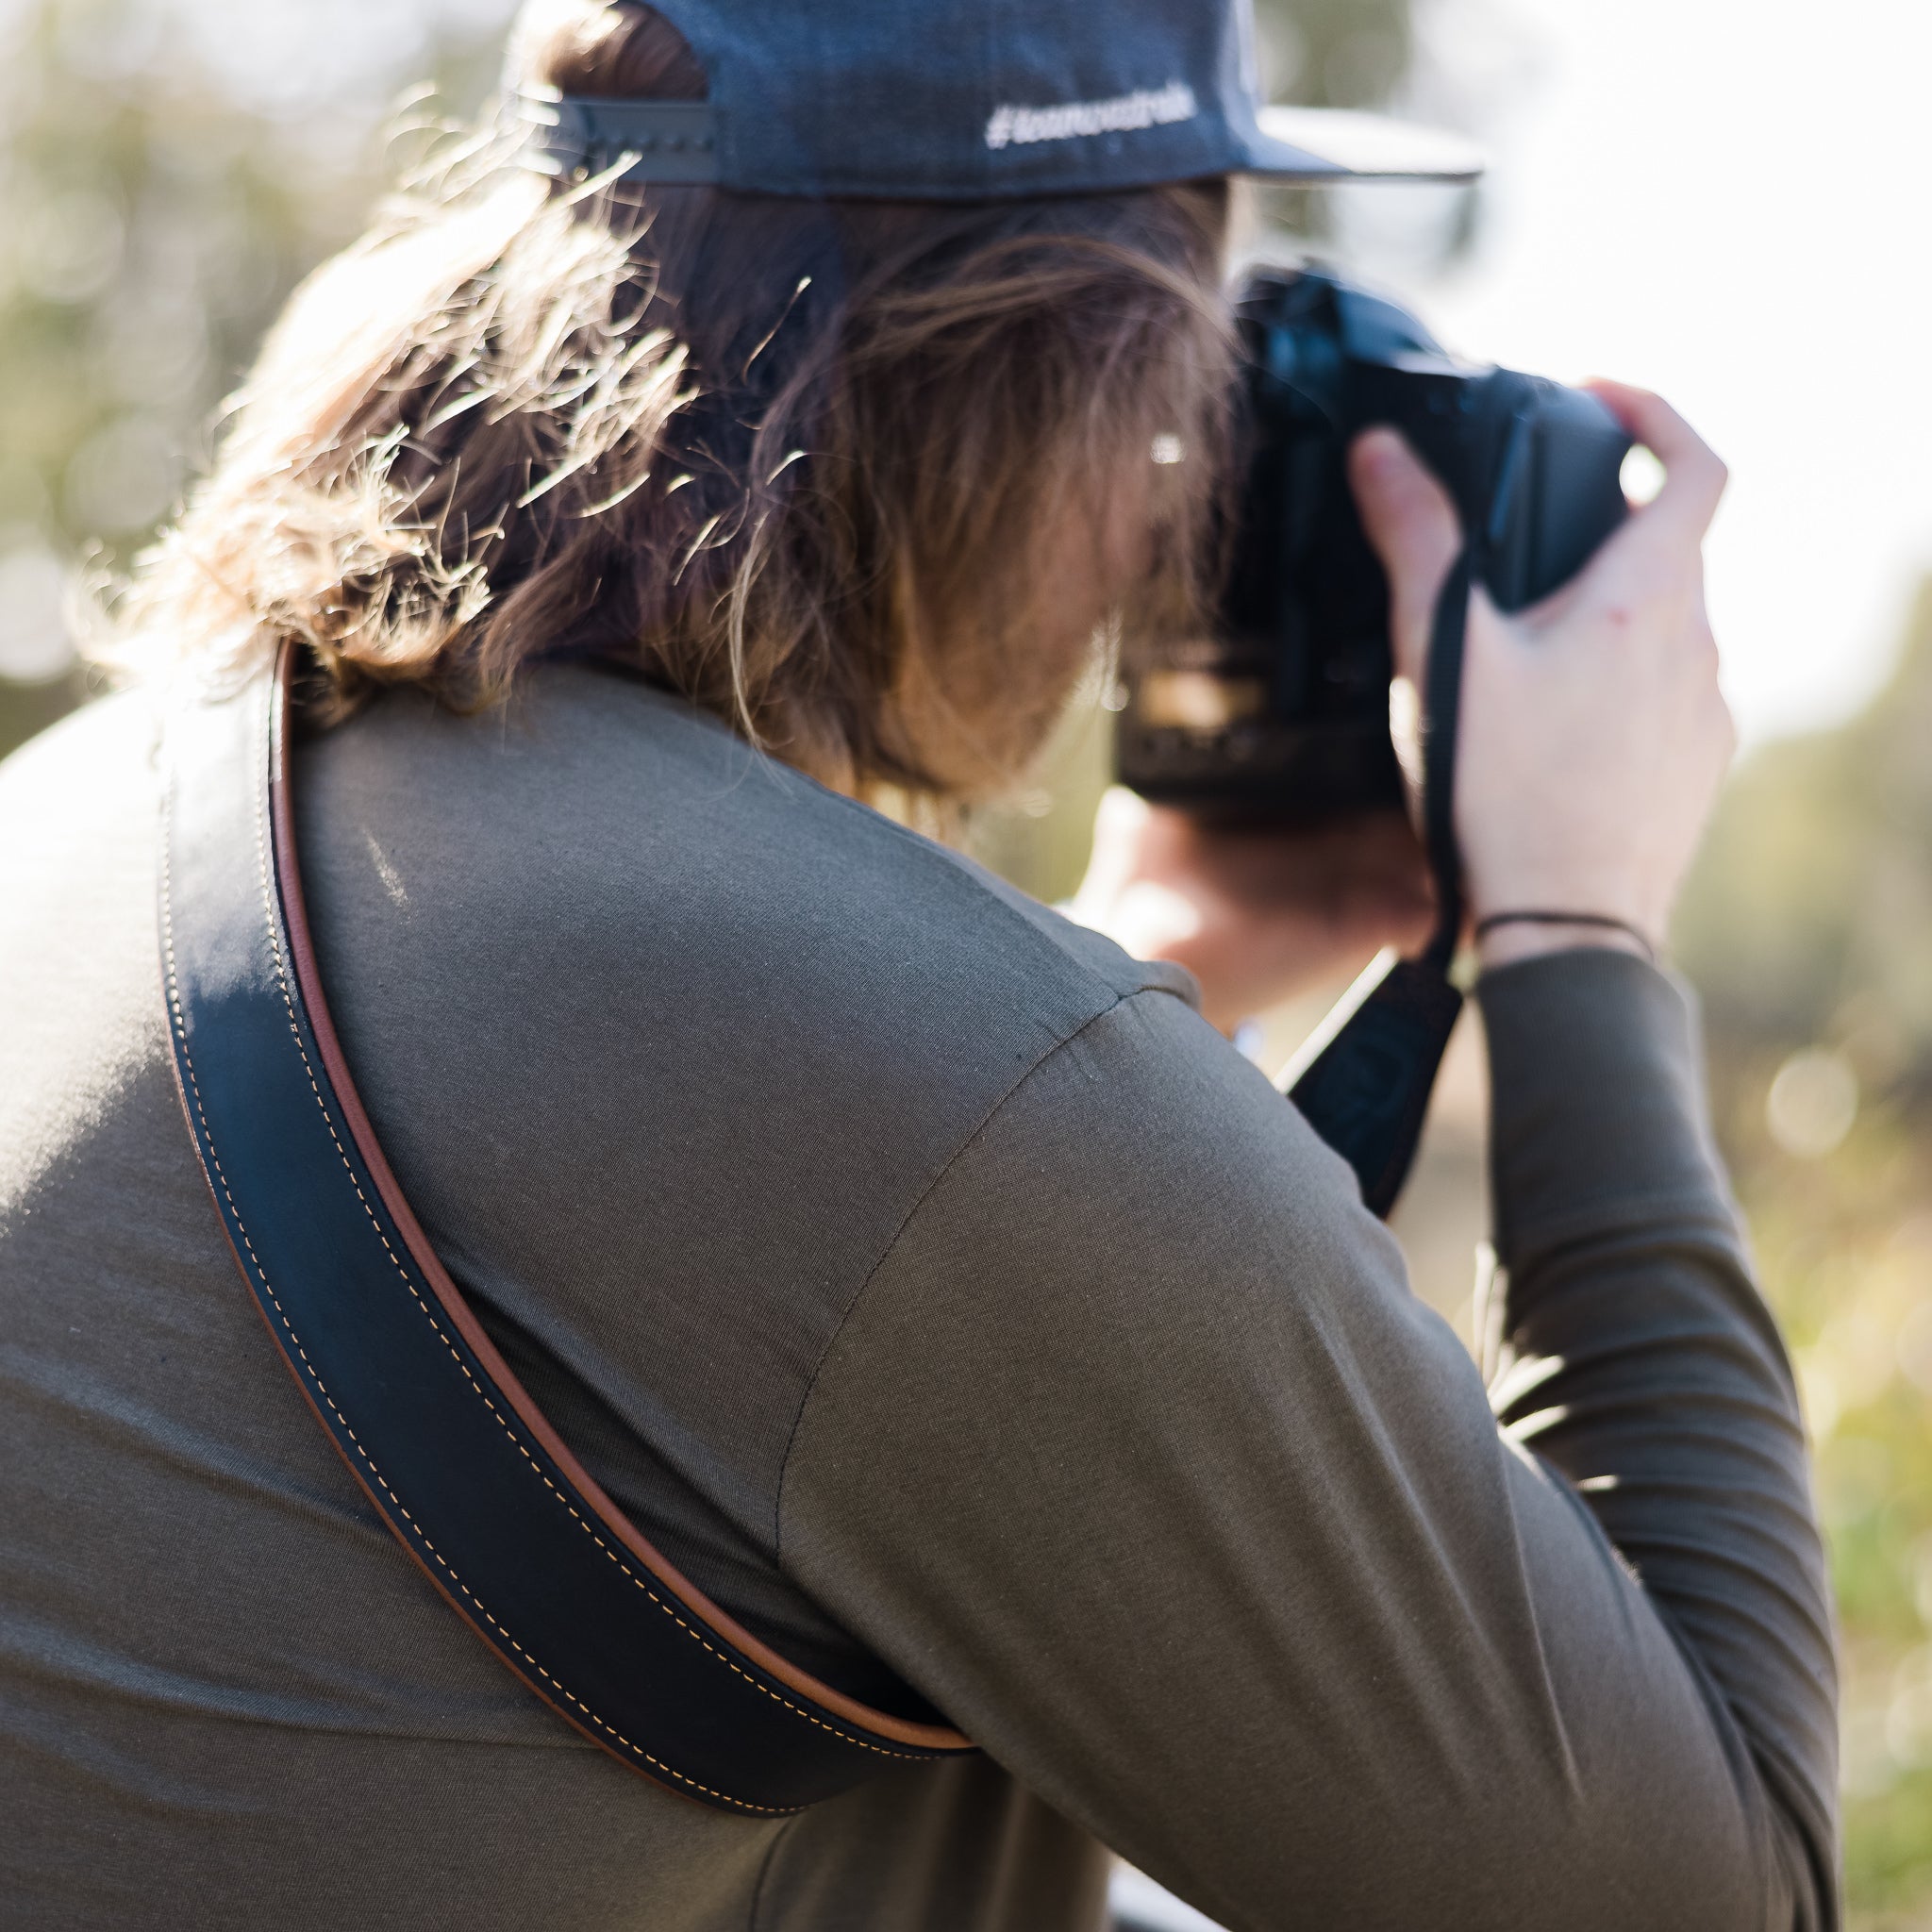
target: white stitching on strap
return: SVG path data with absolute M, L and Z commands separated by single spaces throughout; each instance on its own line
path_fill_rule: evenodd
M 171 1023 L 188 1078 L 201 1136 L 254 1273 L 295 1350 L 305 1374 L 336 1419 L 364 1467 L 451 1583 L 510 1648 L 600 1730 L 630 1753 L 678 1782 L 729 1806 L 778 1817 L 802 1807 L 763 1807 L 712 1790 L 661 1761 L 602 1719 L 555 1677 L 502 1625 L 454 1571 L 394 1492 L 328 1392 L 270 1283 L 222 1168 L 203 1105 L 189 1046 L 179 991 L 172 918 L 172 847 L 173 796 L 171 784 L 163 801 L 161 908 Z M 396 1254 L 361 1187 L 337 1132 L 301 1038 L 275 918 L 263 797 L 258 789 L 256 810 L 258 858 L 269 939 L 292 1037 L 325 1124 L 363 1210 L 410 1294 L 476 1394 L 537 1475 L 580 1528 L 641 1591 L 695 1641 L 763 1694 L 846 1743 L 893 1758 L 924 1759 L 938 1754 L 894 1750 L 853 1737 L 770 1689 L 706 1639 L 657 1593 L 589 1524 L 547 1474 L 472 1372 Z
M 394 1492 L 328 1392 L 265 1274 L 221 1164 L 205 1110 L 187 1040 L 184 1015 L 180 1001 L 172 924 L 172 801 L 170 797 L 163 806 L 161 905 L 171 1024 L 185 1071 L 209 1166 L 221 1187 L 252 1269 L 299 1358 L 305 1375 L 336 1419 L 372 1480 L 382 1490 L 447 1579 L 511 1649 L 601 1731 L 631 1754 L 678 1782 L 735 1807 L 777 1816 L 801 1807 L 765 1807 L 713 1790 L 661 1761 L 602 1719 L 524 1649 L 454 1571 Z

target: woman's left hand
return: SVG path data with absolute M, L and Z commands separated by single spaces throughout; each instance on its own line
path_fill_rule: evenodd
M 1139 958 L 1174 961 L 1191 970 L 1201 986 L 1205 1017 L 1230 1035 L 1244 1018 L 1359 969 L 1385 945 L 1419 951 L 1433 929 L 1434 897 L 1425 861 L 1410 824 L 1398 810 L 1295 831 L 1214 827 L 1115 787 L 1101 802 L 1089 874 L 1072 908 L 1073 915 Z

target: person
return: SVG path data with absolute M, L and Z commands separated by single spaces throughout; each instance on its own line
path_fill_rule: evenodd
M 924 837 L 1021 774 L 1099 652 L 1202 608 L 1234 375 L 1222 264 L 1236 150 L 1216 116 L 1241 8 L 948 8 L 541 0 L 520 18 L 508 72 L 522 93 L 728 105 L 742 173 L 790 156 L 823 189 L 530 171 L 516 138 L 470 145 L 295 298 L 237 409 L 214 469 L 127 592 L 119 656 L 142 675 L 0 770 L 0 1902 L 22 1927 L 1078 1928 L 1103 1918 L 1110 1849 L 1228 1926 L 1760 1928 L 1835 1924 L 1834 1671 L 1827 1592 L 1792 1377 L 1711 1147 L 1687 994 L 1618 930 L 1505 924 L 1481 941 L 1479 992 L 1492 1086 L 1498 1367 L 1488 1386 L 1333 1155 L 1215 1026 L 1429 916 L 1413 841 L 1387 824 L 1310 850 L 1116 808 L 1082 909 L 1098 925 L 1162 931 L 1140 959 Z M 687 1575 L 783 1657 L 882 1707 L 942 1712 L 979 1753 L 890 1773 L 786 1821 L 700 1809 L 600 1754 L 494 1664 L 392 1542 L 289 1385 L 236 1277 L 175 1095 L 156 950 L 157 691 L 231 684 L 291 643 L 307 675 L 294 796 L 314 940 L 347 1058 L 403 1190 L 497 1346 L 591 1474 Z M 1518 618 L 1472 603 L 1456 817 L 1475 915 L 1549 906 L 1620 920 L 1656 942 L 1731 749 L 1699 564 L 1724 469 L 1663 402 L 1603 388 L 1668 480 L 1568 591 Z M 1457 534 L 1441 491 L 1394 436 L 1356 446 L 1352 479 L 1393 586 L 1396 652 L 1413 679 Z M 943 132 L 957 94 L 973 105 L 956 165 Z M 817 85 L 871 31 L 874 66 Z

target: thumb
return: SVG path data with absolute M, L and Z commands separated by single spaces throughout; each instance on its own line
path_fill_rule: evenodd
M 1435 607 L 1442 585 L 1462 545 L 1457 511 L 1445 490 L 1393 429 L 1374 428 L 1357 439 L 1349 453 L 1349 473 L 1367 535 L 1388 574 L 1391 591 L 1391 636 L 1397 674 L 1421 684 Z

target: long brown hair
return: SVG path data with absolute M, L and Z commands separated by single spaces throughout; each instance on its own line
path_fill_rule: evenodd
M 1223 441 L 1231 349 L 1217 284 L 1226 191 L 1214 182 L 1060 200 L 954 205 L 819 202 L 539 177 L 509 131 L 479 135 L 387 207 L 370 236 L 298 291 L 242 396 L 213 473 L 137 571 L 121 612 L 132 657 L 168 651 L 206 669 L 241 669 L 284 638 L 306 644 L 345 710 L 375 686 L 411 682 L 461 708 L 495 702 L 530 662 L 562 654 L 625 661 L 819 776 L 951 798 L 985 793 L 1015 776 L 1042 739 L 1086 664 L 1096 630 L 1190 622 Z M 545 89 L 607 97 L 701 99 L 706 78 L 676 29 L 641 4 L 534 0 L 513 35 L 506 94 Z

